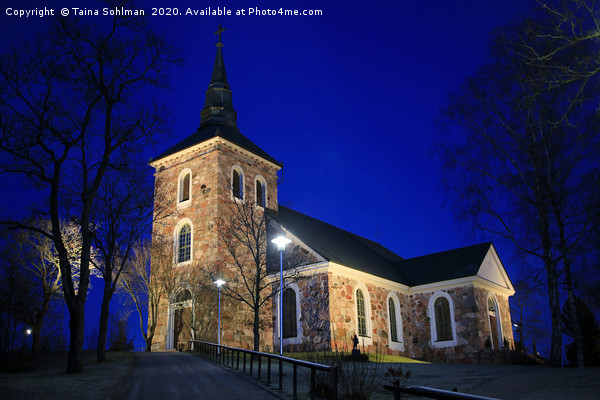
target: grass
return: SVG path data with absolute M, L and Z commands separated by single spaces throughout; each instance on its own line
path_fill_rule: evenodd
M 368 354 L 369 358 L 369 361 L 373 362 L 388 363 L 395 363 L 418 364 L 429 364 L 429 363 L 412 359 L 405 357 L 401 356 L 377 354 Z M 301 360 L 309 361 L 313 361 L 320 358 L 336 358 L 336 354 L 333 352 L 318 352 L 318 357 L 315 357 L 315 352 L 289 352 L 284 354 L 284 356 Z
M 84 372 L 77 374 L 66 374 L 67 352 L 43 353 L 34 357 L 30 356 L 1 356 L 0 361 L 0 392 L 4 400 L 23 399 L 54 399 L 59 398 L 63 400 L 102 400 L 119 398 L 127 378 L 133 370 L 135 357 L 132 353 L 118 352 L 108 352 L 106 362 L 100 364 L 95 362 L 96 356 L 95 351 L 84 353 Z

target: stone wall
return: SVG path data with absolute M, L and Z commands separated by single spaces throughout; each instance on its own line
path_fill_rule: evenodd
M 160 262 L 170 262 L 178 270 L 195 270 L 196 274 L 182 273 L 178 279 L 182 281 L 189 280 L 192 286 L 203 285 L 210 287 L 214 276 L 219 275 L 226 280 L 239 274 L 231 257 L 227 252 L 217 231 L 224 223 L 235 208 L 231 206 L 233 200 L 231 194 L 231 172 L 234 165 L 239 166 L 243 171 L 245 199 L 254 202 L 256 177 L 260 175 L 266 182 L 268 207 L 277 209 L 277 167 L 220 139 L 216 138 L 190 151 L 185 150 L 172 157 L 160 160 L 153 165 L 157 170 L 155 177 L 155 185 L 158 194 L 155 198 L 155 215 L 160 210 L 166 210 L 167 217 L 159 219 L 153 228 L 153 241 L 157 242 L 163 238 L 173 249 L 160 260 L 153 259 L 153 265 Z M 252 324 L 253 316 L 249 307 L 230 299 L 229 307 L 224 304 L 222 311 L 222 343 L 238 347 L 252 348 L 253 338 Z M 176 230 L 183 219 L 189 220 L 192 226 L 192 261 L 179 266 L 175 261 L 174 251 Z M 168 334 L 168 295 L 161 302 L 154 347 L 165 348 Z M 184 204 L 178 204 L 178 182 L 180 174 L 185 169 L 191 169 L 191 201 Z M 261 316 L 262 333 L 261 338 L 262 347 L 271 345 L 272 341 L 270 313 L 270 304 L 267 304 L 265 312 Z M 218 307 L 215 301 L 214 308 Z

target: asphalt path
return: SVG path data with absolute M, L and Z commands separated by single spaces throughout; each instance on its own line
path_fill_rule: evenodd
M 174 352 L 136 353 L 138 364 L 128 385 L 124 398 L 128 400 L 151 400 L 166 399 L 170 400 L 183 399 L 187 400 L 194 399 L 204 400 L 209 399 L 227 400 L 232 399 L 248 400 L 257 399 L 281 399 L 272 393 L 255 383 L 221 367 L 201 359 L 191 354 Z

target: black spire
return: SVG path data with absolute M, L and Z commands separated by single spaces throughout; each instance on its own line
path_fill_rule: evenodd
M 201 127 L 208 125 L 226 125 L 235 128 L 237 127 L 236 120 L 237 116 L 232 103 L 232 93 L 229 88 L 225 68 L 222 51 L 221 33 L 226 29 L 219 25 L 219 29 L 214 33 L 218 35 L 217 52 L 210 83 L 206 92 L 206 98 L 204 106 L 201 112 Z

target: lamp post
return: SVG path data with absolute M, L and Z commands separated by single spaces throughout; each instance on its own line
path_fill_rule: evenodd
M 280 349 L 280 355 L 284 354 L 283 353 L 283 297 L 282 299 L 283 291 L 283 251 L 285 250 L 285 246 L 292 241 L 283 236 L 279 236 L 271 241 L 276 244 L 278 249 L 280 252 L 280 282 L 279 305 L 279 327 Z
M 219 279 L 213 283 L 217 284 L 218 290 L 218 345 L 220 346 L 221 342 L 221 335 L 220 331 L 221 321 L 221 288 L 224 283 L 225 285 L 225 281 Z M 219 346 L 218 348 L 218 352 L 220 355 L 220 348 Z

